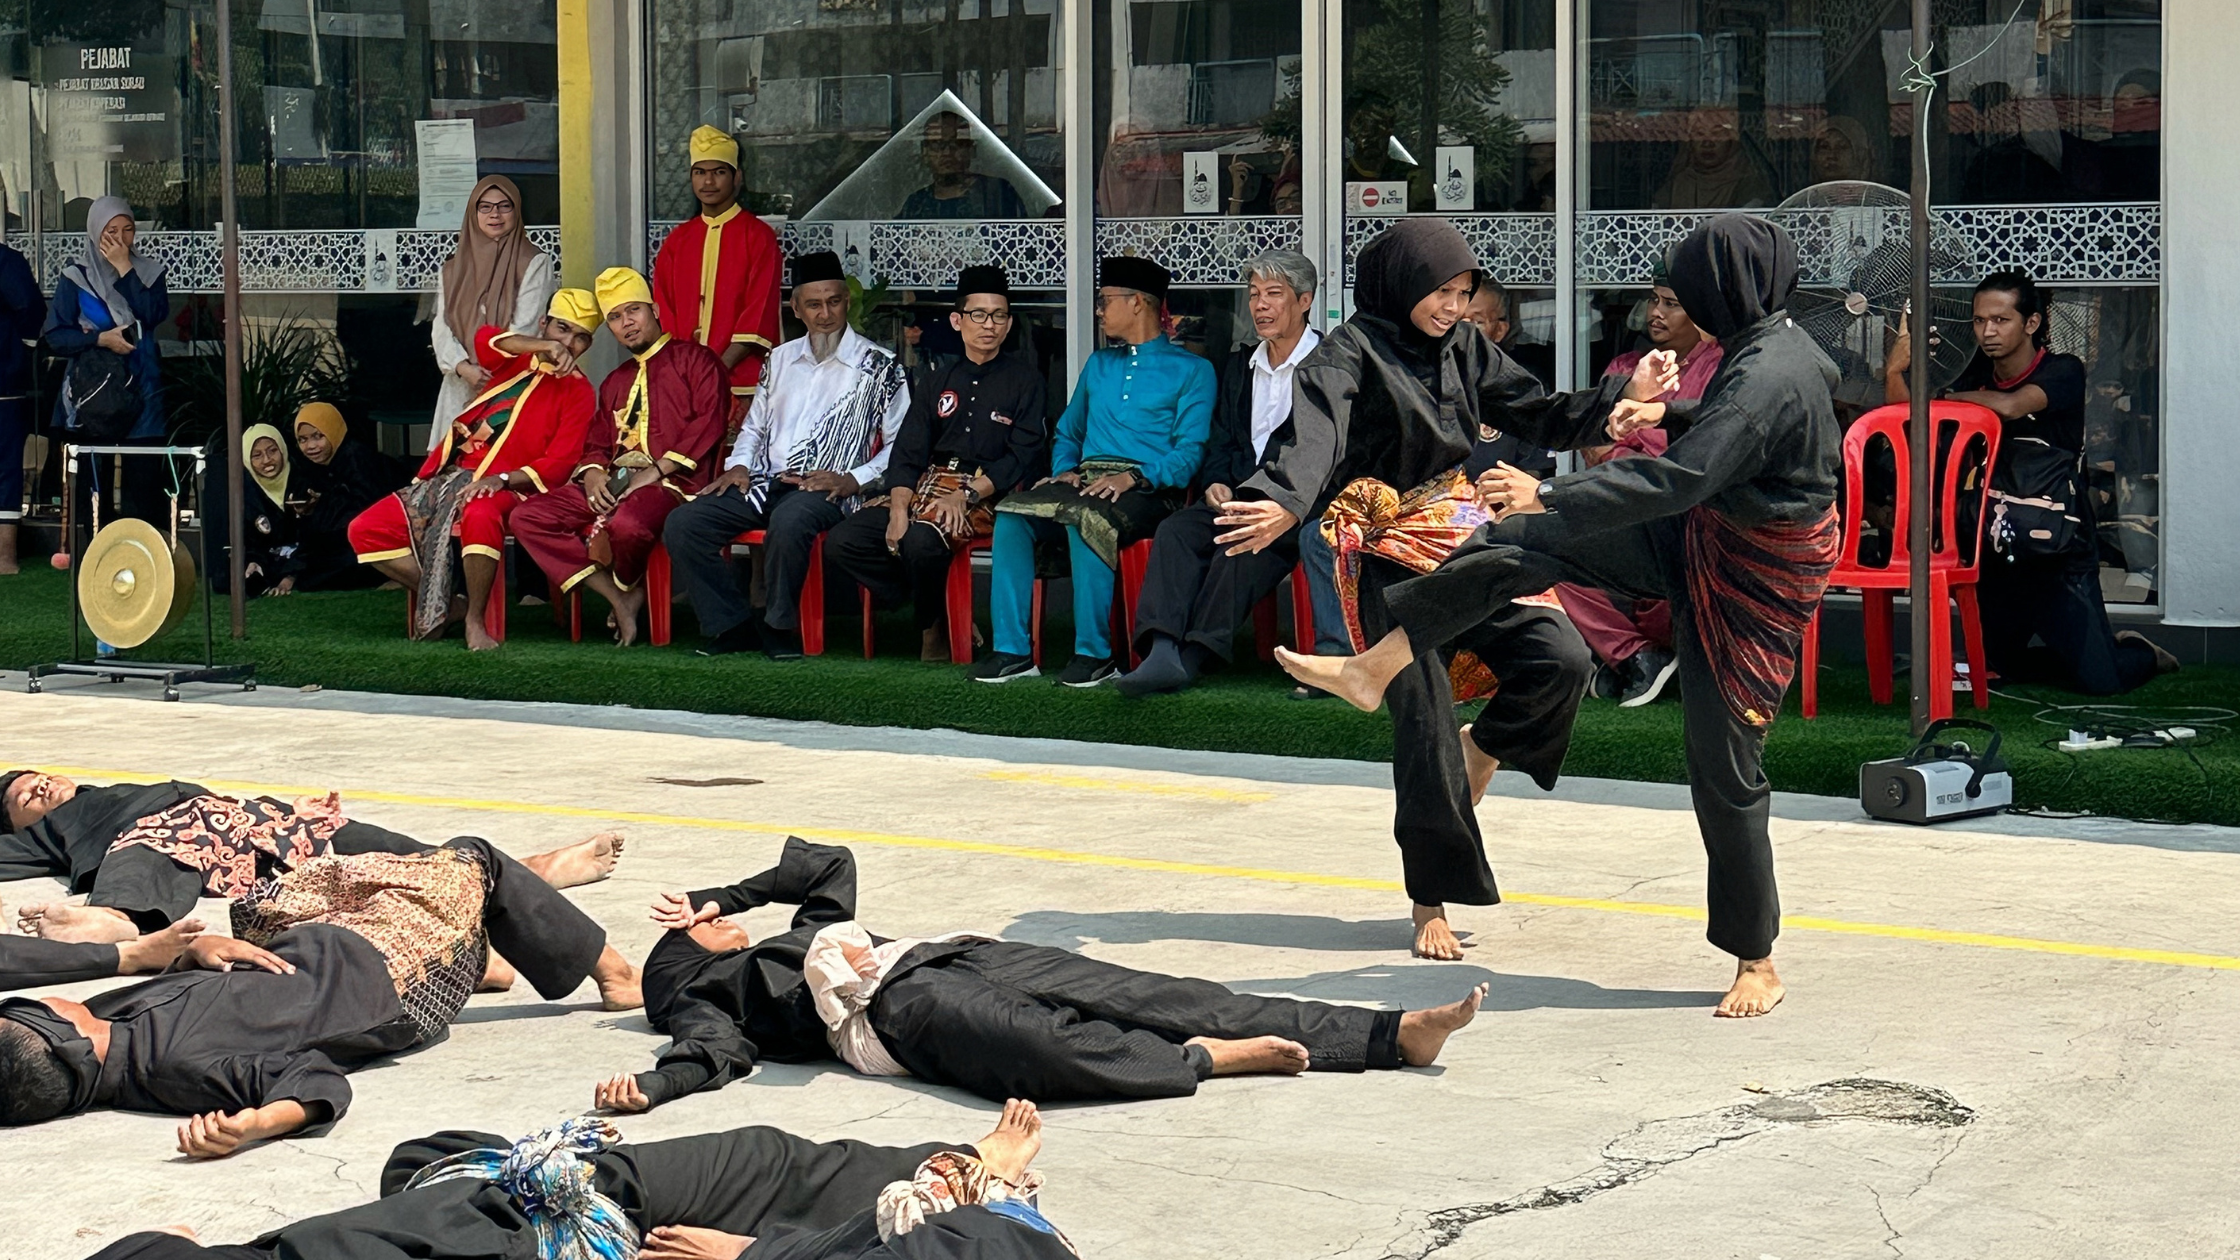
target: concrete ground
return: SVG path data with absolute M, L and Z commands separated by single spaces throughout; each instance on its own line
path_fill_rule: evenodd
M 788 832 L 856 848 L 866 923 L 894 935 L 972 928 L 1266 993 L 1415 1007 L 1491 982 L 1489 1007 L 1433 1070 L 1212 1081 L 1193 1099 L 1051 1109 L 1044 1205 L 1089 1257 L 1189 1257 L 1971 1257 L 2203 1256 L 2240 1250 L 2240 1208 L 2230 1193 L 2240 1088 L 2240 833 L 2008 818 L 1929 831 L 1867 824 L 1845 801 L 1781 797 L 1774 827 L 1790 924 L 1777 956 L 1792 993 L 1771 1018 L 1730 1023 L 1709 1015 L 1732 964 L 1701 940 L 1702 859 L 1682 788 L 1575 781 L 1551 797 L 1506 774 L 1480 813 L 1509 904 L 1457 911 L 1474 947 L 1459 965 L 1410 961 L 1384 767 L 582 708 L 267 691 L 156 704 L 142 686 L 65 685 L 35 697 L 0 681 L 0 764 L 59 767 L 84 777 L 175 776 L 247 792 L 339 788 L 352 814 L 427 838 L 484 834 L 518 855 L 619 825 L 630 849 L 614 879 L 572 893 L 636 957 L 657 935 L 643 912 L 656 891 L 726 882 L 767 865 Z M 639 1014 L 603 1014 L 589 986 L 559 1004 L 523 991 L 473 999 L 447 1043 L 358 1074 L 356 1107 L 334 1131 L 201 1165 L 174 1157 L 170 1119 L 102 1112 L 0 1136 L 0 1256 L 75 1259 L 129 1230 L 181 1221 L 222 1242 L 369 1198 L 390 1145 L 442 1126 L 524 1133 L 585 1109 L 596 1077 L 649 1064 L 661 1041 Z M 765 1122 L 813 1136 L 899 1143 L 978 1135 L 995 1109 L 953 1090 L 823 1067 L 767 1066 L 745 1082 L 619 1122 L 634 1141 Z M 10 908 L 52 886 L 0 886 Z

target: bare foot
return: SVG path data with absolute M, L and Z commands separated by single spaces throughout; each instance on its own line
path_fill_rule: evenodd
M 125 913 L 110 908 L 81 906 L 60 902 L 28 903 L 18 909 L 18 925 L 21 932 L 51 940 L 67 942 L 120 944 L 139 936 L 137 928 Z
M 630 963 L 610 945 L 604 948 L 593 969 L 592 978 L 599 988 L 604 1008 L 611 1011 L 633 1009 L 644 1006 L 640 969 Z
M 184 951 L 187 946 L 207 929 L 202 920 L 190 917 L 176 922 L 157 932 L 146 934 L 118 944 L 119 974 L 137 974 L 160 971 L 170 966 Z
M 564 846 L 524 859 L 522 864 L 558 890 L 600 881 L 610 877 L 624 849 L 625 838 L 615 832 L 601 832 L 574 844 Z
M 1001 1118 L 993 1131 L 975 1144 L 980 1162 L 989 1172 L 1005 1181 L 1016 1185 L 1024 1178 L 1042 1143 L 1042 1118 L 1036 1105 L 1030 1101 L 1013 1099 L 1006 1102 Z
M 505 960 L 492 950 L 487 954 L 485 974 L 474 991 L 481 993 L 505 992 L 510 990 L 517 978 L 516 970 Z
M 493 650 L 502 646 L 502 641 L 491 635 L 483 617 L 465 618 L 462 623 L 467 646 L 470 651 L 479 652 Z
M 646 604 L 645 588 L 641 585 L 630 590 L 621 592 L 620 601 L 614 606 L 613 613 L 614 630 L 618 646 L 625 647 L 633 645 L 639 639 L 641 616 Z
M 1463 956 L 1463 946 L 1448 925 L 1444 906 L 1413 905 L 1412 918 L 1416 931 L 1412 954 L 1417 957 L 1445 961 L 1459 961 Z
M 1403 1013 L 1397 1041 L 1401 1058 L 1407 1066 L 1430 1066 L 1435 1062 L 1448 1038 L 1473 1020 L 1489 990 L 1489 986 L 1481 982 L 1462 1000 L 1442 1006 Z
M 1471 739 L 1472 724 L 1464 724 L 1460 730 L 1460 734 L 1472 804 L 1476 805 L 1482 802 L 1500 765 L 1499 760 L 1483 752 Z
M 1300 683 L 1338 696 L 1362 711 L 1374 712 L 1382 702 L 1383 684 L 1373 680 L 1358 666 L 1359 657 L 1340 657 L 1299 654 L 1280 646 L 1275 649 L 1276 660 L 1288 674 Z
M 1213 1060 L 1213 1075 L 1262 1074 L 1299 1074 L 1309 1068 L 1309 1052 L 1299 1043 L 1272 1036 L 1238 1040 L 1226 1040 L 1204 1037 L 1192 1038 L 1186 1044 L 1206 1047 Z
M 736 1235 L 705 1227 L 678 1225 L 657 1226 L 646 1234 L 641 1248 L 636 1254 L 639 1260 L 738 1260 L 755 1241 L 753 1237 Z
M 1746 1018 L 1764 1015 L 1774 1009 L 1785 997 L 1785 989 L 1769 957 L 1755 961 L 1739 960 L 1735 981 L 1716 1007 L 1715 1016 L 1725 1018 Z

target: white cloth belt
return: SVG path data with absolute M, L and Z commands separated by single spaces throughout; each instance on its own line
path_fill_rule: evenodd
M 971 933 L 954 933 L 932 938 L 904 938 L 877 945 L 862 924 L 852 920 L 826 926 L 811 939 L 802 967 L 819 1017 L 828 1029 L 828 1042 L 839 1057 L 857 1071 L 869 1076 L 907 1076 L 909 1071 L 893 1058 L 870 1024 L 867 1011 L 881 983 L 907 952 L 921 944 L 988 939 Z

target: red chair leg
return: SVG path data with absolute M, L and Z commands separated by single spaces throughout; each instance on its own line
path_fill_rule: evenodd
M 547 604 L 554 626 L 565 633 L 570 629 L 568 602 L 556 597 L 548 600 Z
M 971 549 L 960 549 L 953 554 L 947 573 L 946 590 L 946 613 L 952 664 L 968 665 L 972 662 L 973 594 Z
M 1930 714 L 1933 721 L 1953 717 L 1952 690 L 1953 677 L 1952 620 L 1949 589 L 1943 576 L 1932 571 L 1929 593 L 1930 619 L 1929 665 Z
M 825 607 L 824 536 L 820 534 L 813 544 L 798 604 L 800 621 L 799 628 L 804 655 L 821 656 L 825 649 Z
M 1312 654 L 1315 648 L 1317 628 L 1315 624 L 1311 591 L 1303 565 L 1297 565 L 1290 576 L 1293 622 L 1294 650 L 1303 655 Z
M 486 630 L 495 642 L 504 643 L 506 636 L 507 599 L 501 571 L 486 600 L 484 620 Z
M 1819 640 L 1821 624 L 1821 609 L 1815 607 L 1802 637 L 1799 667 L 1802 717 L 1813 720 L 1817 715 L 1817 705 L 1819 650 Z
M 554 600 L 554 608 L 559 609 L 565 604 L 563 628 L 568 631 L 571 642 L 581 642 L 582 634 L 582 595 L 579 587 Z
M 1862 592 L 1862 615 L 1871 697 L 1875 703 L 1886 705 L 1893 702 L 1894 651 L 1892 639 L 1894 610 L 1892 593 L 1886 590 L 1869 589 Z
M 1041 668 L 1043 653 L 1043 615 L 1045 603 L 1045 580 L 1038 576 L 1034 581 L 1032 589 L 1030 617 L 1031 652 L 1033 663 L 1037 669 Z
M 1142 540 L 1121 550 L 1120 601 L 1128 665 L 1131 671 L 1142 663 L 1136 647 L 1136 609 L 1141 590 L 1146 578 L 1152 544 L 1150 540 Z
M 1966 657 L 1970 667 L 1970 684 L 1974 706 L 1978 709 L 1988 709 L 1990 705 L 1990 673 L 1986 658 L 1975 583 L 1956 584 L 1953 590 L 1960 612 Z
M 859 606 L 861 617 L 862 658 L 869 661 L 875 657 L 875 624 L 872 595 L 868 588 L 859 585 Z
M 1259 658 L 1264 661 L 1272 661 L 1280 635 L 1279 616 L 1275 593 L 1271 592 L 1256 604 L 1253 611 L 1255 640 Z
M 663 544 L 657 541 L 648 556 L 643 581 L 647 600 L 650 641 L 656 646 L 667 646 L 671 641 L 672 630 L 673 596 L 672 574 L 670 558 Z

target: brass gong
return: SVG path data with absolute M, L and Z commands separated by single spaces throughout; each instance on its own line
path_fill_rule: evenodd
M 119 648 L 137 647 L 171 630 L 181 621 L 192 603 L 197 573 L 190 553 L 144 521 L 125 517 L 107 525 L 96 534 L 76 563 L 80 612 L 99 640 Z

